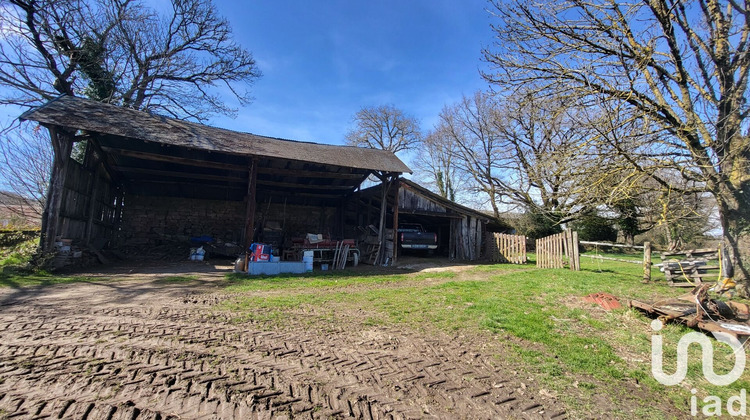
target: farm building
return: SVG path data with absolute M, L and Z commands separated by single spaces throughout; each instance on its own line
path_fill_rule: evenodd
M 90 250 L 112 249 L 132 253 L 153 254 L 155 250 L 172 249 L 179 250 L 191 241 L 209 241 L 213 252 L 238 255 L 254 242 L 269 243 L 286 258 L 298 258 L 291 250 L 314 245 L 320 249 L 346 239 L 349 244 L 368 235 L 367 225 L 374 225 L 379 235 L 377 249 L 370 249 L 372 262 L 380 263 L 397 255 L 385 245 L 395 238 L 396 232 L 384 228 L 398 224 L 399 208 L 404 220 L 428 217 L 431 225 L 467 246 L 447 244 L 455 258 L 473 259 L 477 257 L 481 235 L 481 218 L 468 209 L 432 198 L 411 206 L 396 205 L 414 201 L 413 196 L 428 197 L 432 193 L 407 180 L 398 181 L 400 175 L 412 171 L 394 155 L 387 151 L 286 140 L 220 129 L 75 97 L 63 96 L 22 115 L 21 119 L 35 121 L 48 128 L 56 152 L 47 217 L 43 224 L 43 247 L 51 250 L 62 241 Z M 360 188 L 362 181 L 375 174 L 382 180 L 389 198 L 373 203 Z M 86 150 L 78 160 L 71 159 L 71 149 Z M 378 211 L 381 218 L 368 217 Z
M 411 180 L 399 177 L 393 188 L 394 192 L 387 195 L 387 209 L 393 210 L 386 219 L 393 222 L 388 227 L 401 224 L 420 224 L 426 232 L 435 232 L 438 238 L 438 248 L 435 253 L 437 255 L 462 260 L 476 260 L 480 258 L 484 236 L 490 217 L 486 214 L 458 204 L 430 191 Z M 366 211 L 358 211 L 357 225 L 369 225 L 373 220 L 370 216 L 380 205 L 382 186 L 374 186 L 361 191 L 357 196 L 359 208 Z

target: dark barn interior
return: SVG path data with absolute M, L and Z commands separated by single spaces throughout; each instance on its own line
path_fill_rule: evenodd
M 458 204 L 430 191 L 411 180 L 400 178 L 398 182 L 398 196 L 392 191 L 388 195 L 387 209 L 391 209 L 388 214 L 386 228 L 393 229 L 392 221 L 397 219 L 399 224 L 417 223 L 421 225 L 426 232 L 438 233 L 438 249 L 433 252 L 401 250 L 408 253 L 420 255 L 432 255 L 462 260 L 478 260 L 481 256 L 483 234 L 490 217 L 483 213 Z M 372 210 L 379 208 L 382 186 L 374 186 L 361 191 L 359 198 L 359 202 Z M 360 215 L 358 222 L 364 225 L 369 219 L 364 215 Z M 397 208 L 397 218 L 392 217 L 393 208 Z

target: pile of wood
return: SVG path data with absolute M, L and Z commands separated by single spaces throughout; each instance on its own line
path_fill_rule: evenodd
M 694 287 L 702 283 L 713 282 L 718 278 L 720 267 L 718 263 L 719 258 L 717 249 L 698 249 L 676 252 L 666 252 L 661 254 L 662 263 L 656 265 L 665 276 L 670 285 L 674 287 Z

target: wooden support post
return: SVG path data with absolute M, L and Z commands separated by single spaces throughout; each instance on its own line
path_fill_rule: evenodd
M 386 250 L 385 225 L 389 182 L 387 175 L 383 175 L 381 179 L 382 185 L 381 183 L 382 188 L 381 199 L 382 197 L 379 219 L 378 241 L 379 245 L 379 249 L 373 265 L 382 265 L 386 260 L 385 254 Z
M 253 241 L 254 237 L 254 221 L 256 209 L 256 186 L 258 166 L 258 162 L 255 158 L 251 160 L 248 170 L 248 186 L 246 198 L 245 238 L 245 255 L 244 270 L 246 273 L 248 266 L 248 254 L 249 248 Z
M 394 265 L 397 261 L 398 253 L 398 240 L 399 208 L 399 195 L 400 183 L 398 177 L 393 177 L 395 178 L 393 183 L 395 192 L 395 195 L 393 209 L 393 249 L 392 262 Z
M 643 266 L 643 282 L 651 282 L 651 268 L 652 264 L 651 257 L 651 242 L 644 242 Z
M 49 252 L 54 250 L 54 244 L 59 233 L 59 218 L 63 200 L 64 190 L 68 169 L 68 161 L 71 154 L 73 142 L 72 135 L 55 126 L 48 127 L 54 153 L 52 170 L 49 189 L 47 197 L 46 206 L 43 217 L 43 226 L 40 244 L 44 251 Z
M 88 215 L 86 227 L 85 239 L 87 244 L 91 244 L 91 239 L 95 216 L 96 216 L 96 210 L 98 207 L 97 198 L 99 191 L 99 175 L 98 164 L 92 174 L 92 185 L 88 192 L 89 202 Z
M 345 238 L 346 211 L 346 198 L 342 198 L 339 203 L 338 210 L 339 214 L 338 221 L 338 226 L 337 233 L 342 240 Z

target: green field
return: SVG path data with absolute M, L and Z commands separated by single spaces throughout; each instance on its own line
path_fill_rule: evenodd
M 619 297 L 625 306 L 629 299 L 651 301 L 678 296 L 687 292 L 667 286 L 657 269 L 652 272 L 654 282 L 642 284 L 642 265 L 597 260 L 582 256 L 580 273 L 564 269 L 535 269 L 532 262 L 526 266 L 502 265 L 483 265 L 459 271 L 401 274 L 351 273 L 285 278 L 250 278 L 239 275 L 230 276 L 229 291 L 249 294 L 225 306 L 239 316 L 258 317 L 283 325 L 286 317 L 300 310 L 326 308 L 309 324 L 313 327 L 341 321 L 341 315 L 366 308 L 368 316 L 360 322 L 364 325 L 399 325 L 428 333 L 433 330 L 481 335 L 488 340 L 499 340 L 507 350 L 495 357 L 519 367 L 561 398 L 576 415 L 586 417 L 590 407 L 605 398 L 615 414 L 622 416 L 635 405 L 638 417 L 655 418 L 674 417 L 674 412 L 689 413 L 690 389 L 696 388 L 699 399 L 709 395 L 719 396 L 723 401 L 750 386 L 747 376 L 727 387 L 714 386 L 702 378 L 699 348 L 691 346 L 688 377 L 680 386 L 666 387 L 654 380 L 651 374 L 651 320 L 635 310 L 624 308 L 607 313 L 596 305 L 583 302 L 581 297 L 596 292 L 607 292 Z M 682 326 L 668 325 L 661 331 L 665 345 L 665 372 L 672 373 L 676 365 L 676 345 L 682 335 L 692 330 Z M 728 373 L 733 365 L 730 347 L 717 343 L 715 361 L 716 373 Z M 633 387 L 642 389 L 653 397 L 647 399 L 631 396 Z M 669 415 L 654 402 L 659 401 L 672 407 Z

